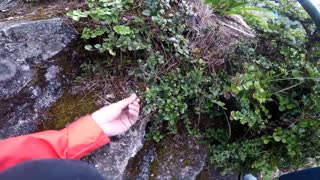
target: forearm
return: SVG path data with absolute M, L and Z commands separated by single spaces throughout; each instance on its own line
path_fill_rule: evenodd
M 90 153 L 100 147 L 106 144 L 110 141 L 109 139 L 91 117 L 92 116 L 88 115 L 83 117 L 71 124 L 66 128 L 62 130 L 58 131 L 48 131 L 15 137 L 0 141 L 1 152 L 0 153 L 0 171 L 12 166 L 18 163 L 32 159 L 53 158 L 78 159 Z

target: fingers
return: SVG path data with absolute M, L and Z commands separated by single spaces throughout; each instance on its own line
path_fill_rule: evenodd
M 133 102 L 133 103 L 128 106 L 129 111 L 128 111 L 131 118 L 129 118 L 135 121 L 138 119 L 140 109 L 139 100 L 138 98 L 137 100 Z
M 139 104 L 138 100 L 137 100 L 132 103 L 132 104 L 136 106 L 139 106 Z
M 132 109 L 129 109 L 129 113 L 131 117 L 130 120 L 130 121 L 131 123 L 136 123 L 134 122 L 138 119 L 139 113 L 139 111 L 136 111 Z M 132 119 L 134 121 L 132 122 L 131 121 Z
M 135 105 L 131 104 L 128 106 L 129 110 L 133 110 L 137 112 L 139 112 L 140 105 L 139 107 L 139 105 Z
M 130 123 L 132 123 L 131 126 L 136 122 L 139 116 L 140 107 L 139 102 L 141 100 L 137 99 L 134 102 L 128 106 L 129 119 Z
M 136 94 L 132 94 L 131 96 L 116 103 L 115 105 L 119 106 L 119 108 L 123 109 L 127 108 L 128 105 L 133 103 L 133 102 L 137 100 L 137 98 Z

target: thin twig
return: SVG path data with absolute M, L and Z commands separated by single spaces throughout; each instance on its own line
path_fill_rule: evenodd
M 291 86 L 278 91 L 272 94 L 275 94 L 283 92 L 298 86 L 304 82 L 302 81 L 298 83 Z
M 239 139 L 235 142 L 237 142 L 241 141 L 248 133 L 250 130 L 250 128 L 248 128 L 248 129 L 244 135 Z
M 102 100 L 105 101 L 105 105 L 110 105 L 111 103 L 106 99 L 100 96 L 99 94 L 95 93 L 96 96 Z
M 304 77 L 299 77 L 297 78 L 287 78 L 279 79 L 269 80 L 268 82 L 280 81 L 291 80 L 305 80 L 303 79 L 312 80 L 319 80 L 320 82 L 320 78 L 316 78 Z
M 224 109 L 223 111 L 224 113 L 228 124 L 229 134 L 227 142 L 228 141 L 229 141 L 231 137 L 231 127 L 228 116 L 227 115 Z
M 219 20 L 216 20 L 219 22 L 223 25 L 232 29 L 239 32 L 244 34 L 250 37 L 254 38 L 256 36 L 253 34 L 251 34 L 240 29 L 234 27 Z

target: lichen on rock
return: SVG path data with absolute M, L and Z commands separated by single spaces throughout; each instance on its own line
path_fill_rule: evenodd
M 72 56 L 73 49 L 67 47 L 76 39 L 76 34 L 73 29 L 64 23 L 62 19 L 55 18 L 53 19 L 30 21 L 8 22 L 0 23 L 0 93 L 0 139 L 8 137 L 32 132 L 37 129 L 38 119 L 44 109 L 49 107 L 53 103 L 62 95 L 62 88 L 64 83 L 68 81 L 67 77 L 64 70 L 70 66 L 76 68 L 72 63 L 73 54 Z M 61 61 L 70 62 L 61 66 Z
M 43 63 L 63 50 L 75 38 L 75 34 L 72 29 L 65 24 L 61 19 L 49 19 L 49 20 L 14 22 L 10 22 L 0 23 L 0 55 L 1 59 L 0 62 L 6 62 L 6 66 L 11 68 L 10 78 L 7 76 L 1 75 L 0 79 L 2 79 L 0 86 L 0 98 L 8 98 L 15 95 L 33 79 L 34 75 L 34 70 L 33 66 L 37 64 Z
M 10 61 L 0 61 L 0 81 L 5 81 L 10 79 L 15 76 L 16 72 L 17 72 L 16 65 L 13 63 L 8 62 Z

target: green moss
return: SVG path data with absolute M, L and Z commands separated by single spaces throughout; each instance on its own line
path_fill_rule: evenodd
M 126 175 L 126 179 L 135 179 L 135 178 L 141 171 L 139 164 L 144 161 L 145 154 L 149 152 L 147 151 L 150 151 L 150 149 L 154 149 L 154 143 L 150 141 L 147 141 L 144 145 L 142 149 L 133 157 L 135 158 L 130 159 L 127 166 Z
M 168 149 L 168 148 L 172 142 L 170 142 L 170 139 L 173 137 L 168 137 L 160 143 L 157 143 L 156 146 L 156 157 L 151 166 L 151 174 L 153 174 L 153 177 L 151 177 L 152 180 L 156 178 L 158 174 L 158 170 L 160 165 L 161 165 L 160 163 L 164 161 L 168 154 L 169 153 L 175 154 L 176 152 L 173 151 L 176 149 Z
M 156 178 L 158 174 L 159 164 L 157 160 L 156 160 L 152 163 L 151 168 L 151 175 L 150 179 L 152 180 L 156 179 Z
M 73 95 L 69 93 L 65 93 L 56 103 L 47 110 L 46 114 L 46 118 L 42 120 L 40 125 L 38 129 L 39 131 L 48 130 L 55 130 L 63 128 L 69 123 L 73 121 L 76 118 L 86 114 L 91 113 L 95 110 L 97 109 L 95 102 L 95 96 L 94 94 L 90 94 L 85 96 L 77 94 Z

